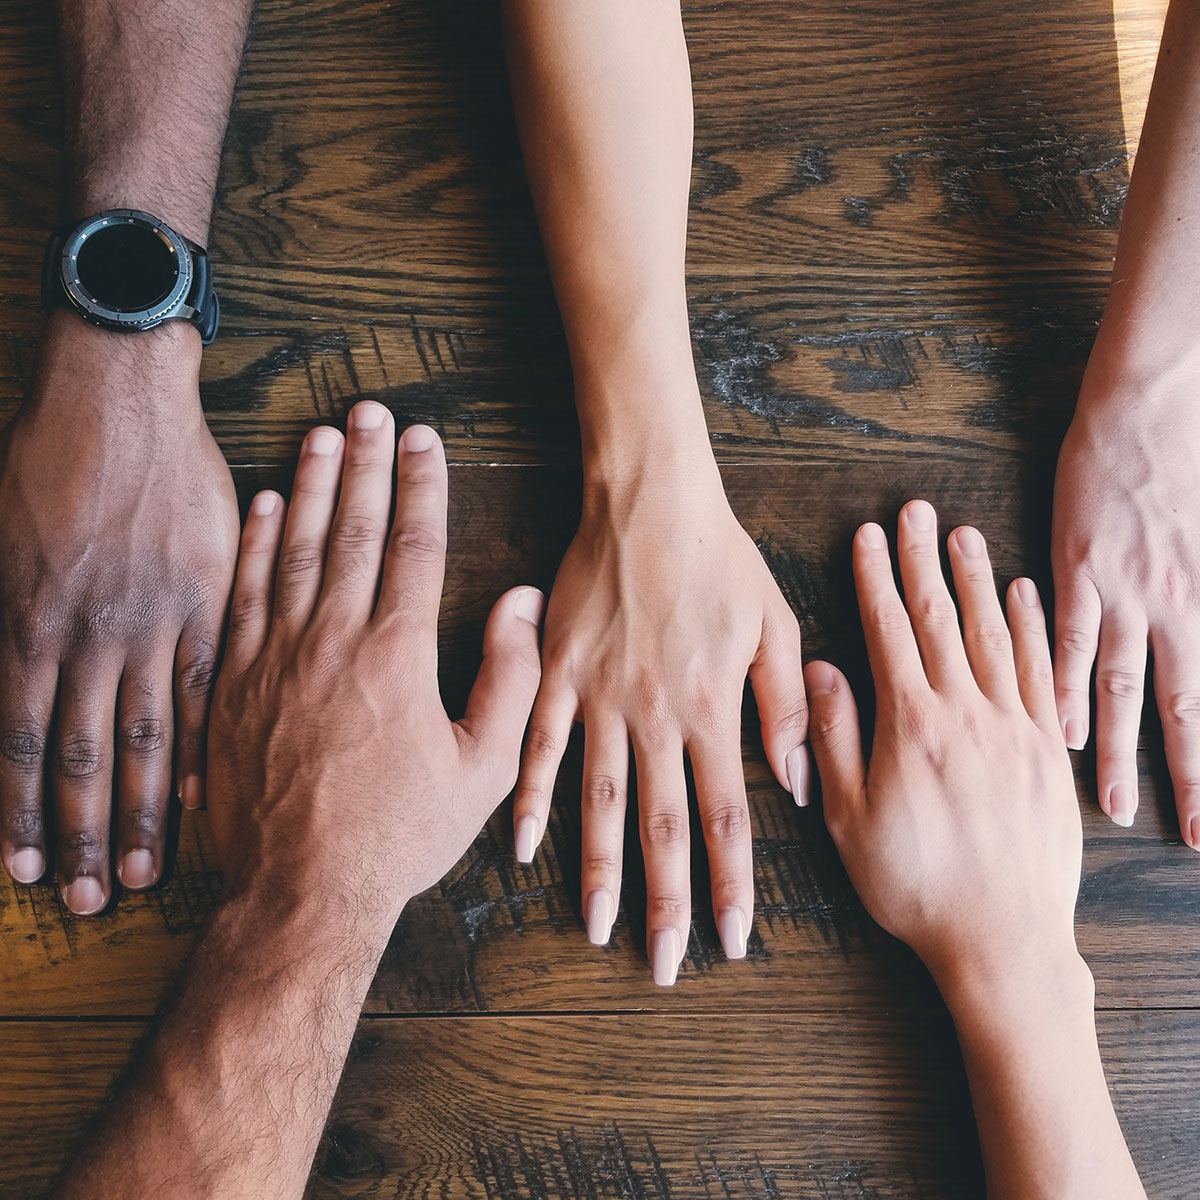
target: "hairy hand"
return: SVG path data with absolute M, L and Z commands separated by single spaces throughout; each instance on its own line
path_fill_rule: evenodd
M 1083 399 L 1062 447 L 1056 476 L 1052 542 L 1056 601 L 1056 677 L 1058 708 L 1068 746 L 1081 749 L 1088 738 L 1090 678 L 1096 664 L 1097 790 L 1101 807 L 1117 824 L 1131 825 L 1138 805 L 1137 749 L 1149 642 L 1154 655 L 1154 685 L 1184 841 L 1200 851 L 1200 522 L 1200 427 L 1166 418 L 1166 407 L 1150 396 L 1121 395 L 1103 403 Z M 1195 402 L 1191 387 L 1179 412 L 1187 412 Z
M 912 501 L 899 520 L 899 560 L 905 600 L 897 593 L 884 531 L 876 524 L 861 527 L 853 551 L 857 590 L 878 702 L 874 741 L 866 768 L 854 699 L 843 675 L 827 663 L 812 663 L 806 670 L 813 748 L 823 789 L 826 819 L 852 881 L 875 920 L 918 952 L 945 992 L 963 972 L 981 978 L 1003 977 L 1027 963 L 1074 957 L 1073 915 L 1081 868 L 1081 823 L 1068 756 L 1057 723 L 1044 615 L 1033 581 L 1019 579 L 1008 589 L 1006 626 L 982 536 L 970 527 L 959 528 L 948 538 L 958 611 L 940 571 L 935 511 L 925 501 Z
M 406 431 L 396 448 L 392 418 L 383 406 L 363 401 L 350 413 L 348 441 L 330 427 L 314 429 L 304 442 L 289 510 L 274 492 L 256 496 L 246 523 L 231 606 L 227 650 L 215 691 L 209 759 L 209 809 L 215 841 L 231 895 L 259 883 L 285 906 L 315 894 L 352 922 L 390 929 L 407 899 L 433 884 L 457 861 L 516 779 L 521 740 L 540 676 L 537 636 L 543 597 L 533 588 L 516 588 L 498 601 L 485 631 L 483 664 L 462 720 L 452 724 L 441 703 L 437 678 L 437 629 L 445 557 L 447 477 L 443 448 L 432 430 L 419 425 Z M 388 533 L 393 463 L 396 469 L 395 515 Z
M 589 496 L 580 530 L 564 558 L 549 602 L 543 648 L 545 671 L 525 750 L 514 815 L 518 858 L 529 862 L 546 826 L 556 774 L 574 721 L 584 722 L 582 891 L 589 938 L 594 944 L 607 941 L 619 899 L 630 742 L 636 762 L 639 817 L 647 883 L 647 943 L 656 982 L 673 984 L 689 935 L 691 920 L 689 827 L 684 755 L 691 763 L 711 872 L 713 904 L 725 951 L 731 958 L 744 956 L 753 910 L 751 839 L 741 757 L 741 706 L 748 671 L 759 706 L 767 754 L 779 780 L 805 802 L 806 724 L 798 624 L 755 547 L 730 511 L 714 466 L 710 478 L 677 480 L 664 473 L 636 487 Z
M 212 677 L 233 571 L 237 540 L 237 506 L 230 472 L 205 423 L 198 395 L 199 343 L 193 331 L 170 327 L 147 334 L 123 335 L 93 329 L 72 315 L 60 312 L 48 324 L 32 396 L 0 438 L 0 772 L 0 828 L 4 863 L 16 881 L 40 879 L 52 851 L 57 879 L 66 906 L 80 915 L 100 911 L 110 898 L 110 832 L 115 844 L 116 873 L 127 888 L 149 887 L 162 873 L 172 775 L 186 802 L 198 804 L 203 794 L 204 732 Z

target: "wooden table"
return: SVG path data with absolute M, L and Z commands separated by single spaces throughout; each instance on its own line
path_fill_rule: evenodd
M 859 521 L 893 515 L 914 494 L 936 501 L 946 522 L 974 519 L 991 539 L 999 574 L 1047 577 L 1052 466 L 1099 315 L 1161 19 L 1161 0 L 1043 4 L 1032 0 L 697 0 L 686 5 L 698 109 L 689 275 L 695 346 L 710 429 L 732 501 L 801 616 L 808 653 L 831 653 L 863 681 L 863 653 L 849 581 L 849 539 Z M 744 754 L 756 840 L 757 913 L 746 962 L 725 962 L 706 903 L 699 903 L 677 989 L 656 990 L 646 967 L 638 854 L 629 855 L 621 914 L 609 948 L 588 946 L 579 909 L 579 747 L 569 754 L 547 840 L 531 867 L 516 864 L 504 808 L 449 878 L 406 912 L 372 988 L 312 1182 L 311 1195 L 496 1198 L 949 1198 L 982 1194 L 977 1145 L 952 1027 L 924 971 L 863 914 L 815 811 L 798 812 L 768 776 L 750 720 Z M 452 464 L 452 550 L 443 620 L 444 688 L 451 710 L 462 702 L 491 598 L 517 580 L 549 585 L 579 507 L 578 450 L 567 359 L 520 165 L 493 0 L 264 0 L 239 93 L 212 240 L 226 333 L 205 356 L 204 402 L 244 498 L 266 482 L 286 488 L 302 432 L 368 395 L 443 432 Z M 170 880 L 92 920 L 68 916 L 50 888 L 0 885 L 0 1193 L 23 1198 L 44 1188 L 136 1042 L 221 890 L 203 817 L 184 816 Z M 1078 939 L 1097 976 L 1100 1035 L 1118 1110 L 1152 1196 L 1182 1200 L 1200 1194 L 1200 1087 L 1191 1066 L 1200 1046 L 1200 859 L 1180 841 L 1155 718 L 1148 716 L 1141 758 L 1142 809 L 1132 830 L 1112 826 L 1095 807 L 1092 755 L 1076 756 L 1086 844 Z M 39 327 L 37 265 L 59 192 L 60 91 L 49 5 L 8 0 L 0 22 L 0 402 L 11 413 L 29 381 Z

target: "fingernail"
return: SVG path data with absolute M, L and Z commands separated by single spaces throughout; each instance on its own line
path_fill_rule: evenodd
M 927 531 L 934 528 L 936 518 L 932 506 L 924 501 L 918 500 L 909 503 L 905 510 L 907 519 L 912 527 L 920 531 Z
M 836 685 L 836 675 L 833 669 L 829 664 L 822 661 L 818 661 L 810 664 L 805 677 L 807 691 L 809 695 L 822 695 L 832 692 Z
M 24 884 L 32 884 L 42 877 L 46 869 L 44 856 L 40 850 L 31 847 L 27 847 L 16 851 L 12 856 L 9 863 L 10 874 L 16 882 Z
M 402 443 L 406 451 L 417 453 L 426 451 L 433 447 L 438 439 L 435 431 L 430 427 L 423 425 L 415 425 L 406 430 L 402 438 Z
M 149 887 L 155 881 L 155 871 L 153 855 L 148 850 L 140 848 L 129 851 L 123 858 L 118 866 L 118 877 L 125 888 L 138 889 Z
M 745 915 L 740 907 L 729 907 L 721 911 L 718 920 L 718 929 L 725 955 L 729 959 L 741 959 L 745 957 L 747 949 L 748 928 Z
M 541 824 L 537 817 L 528 814 L 521 817 L 517 822 L 515 838 L 515 846 L 516 856 L 519 862 L 527 864 L 533 861 L 541 834 Z
M 1032 580 L 1027 578 L 1021 578 L 1016 581 L 1016 589 L 1019 600 L 1026 606 L 1035 607 L 1038 602 L 1038 589 Z
M 1196 816 L 1191 819 L 1188 826 L 1188 832 L 1185 839 L 1190 846 L 1195 850 L 1200 851 L 1200 816 Z
M 180 788 L 180 797 L 183 808 L 194 810 L 201 808 L 204 802 L 204 781 L 200 776 L 192 774 L 185 777 Z
M 374 402 L 362 402 L 355 405 L 351 414 L 353 425 L 357 428 L 365 430 L 375 430 L 382 426 L 387 415 L 387 410 L 384 406 Z
M 258 516 L 267 516 L 275 511 L 278 503 L 278 497 L 273 492 L 261 492 L 254 497 L 250 507 L 251 513 Z
M 603 945 L 608 942 L 616 913 L 616 907 L 612 894 L 604 887 L 592 891 L 587 898 L 586 909 L 587 936 L 592 945 Z
M 805 806 L 809 803 L 808 786 L 809 765 L 806 749 L 801 745 L 788 752 L 785 763 L 788 785 L 797 806 Z
M 1116 785 L 1109 791 L 1109 815 L 1113 822 L 1122 827 L 1129 827 L 1133 824 L 1136 802 L 1132 788 L 1127 785 Z
M 963 527 L 957 531 L 957 542 L 961 551 L 965 556 L 974 558 L 982 556 L 984 549 L 984 540 L 981 534 L 975 529 L 971 527 Z
M 1085 744 L 1087 736 L 1086 727 L 1083 721 L 1077 718 L 1069 718 L 1065 724 L 1064 731 L 1065 741 L 1070 750 L 1082 750 Z
M 537 626 L 540 622 L 544 604 L 544 596 L 537 588 L 523 588 L 517 594 L 514 605 L 514 610 L 517 616 Z
M 311 453 L 324 456 L 335 454 L 341 443 L 340 435 L 331 429 L 317 429 L 308 436 L 308 447 Z
M 869 523 L 862 526 L 860 530 L 860 537 L 864 544 L 873 549 L 881 549 L 886 547 L 887 539 L 882 527 L 874 523 Z
M 670 987 L 675 984 L 682 952 L 678 933 L 673 928 L 655 931 L 652 938 L 650 956 L 654 982 L 660 987 Z
M 80 876 L 62 888 L 62 898 L 69 910 L 80 916 L 92 915 L 104 907 L 105 902 L 103 889 L 98 880 L 88 876 Z

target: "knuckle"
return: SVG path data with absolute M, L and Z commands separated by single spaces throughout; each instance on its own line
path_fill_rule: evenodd
M 1050 688 L 1053 684 L 1053 674 L 1049 664 L 1040 660 L 1035 662 L 1028 662 L 1021 665 L 1017 668 L 1018 681 L 1023 687 L 1034 690 Z
M 402 562 L 411 564 L 429 566 L 441 561 L 445 553 L 445 542 L 443 537 L 431 527 L 415 523 L 407 523 L 396 528 L 392 536 L 391 553 Z
M 55 765 L 59 775 L 68 779 L 83 781 L 93 778 L 100 772 L 104 764 L 104 757 L 100 743 L 95 737 L 84 733 L 75 732 L 64 735 L 58 748 Z
M 146 805 L 139 805 L 122 812 L 120 824 L 123 832 L 127 837 L 136 837 L 142 835 L 156 836 L 160 831 L 163 821 L 163 815 L 160 809 Z
M 211 691 L 215 677 L 216 659 L 216 647 L 210 644 L 206 644 L 193 652 L 182 664 L 179 674 L 179 685 L 185 696 L 192 698 L 205 698 Z
M 1135 700 L 1142 694 L 1143 678 L 1139 673 L 1118 669 L 1108 668 L 1097 672 L 1097 689 L 1112 698 L 1119 700 Z
M 42 608 L 23 605 L 8 617 L 7 623 L 12 642 L 18 657 L 25 662 L 33 662 L 42 658 L 51 651 L 57 640 L 56 632 L 51 621 Z
M 132 718 L 123 724 L 119 732 L 119 745 L 122 750 L 134 754 L 148 754 L 161 750 L 166 742 L 166 727 L 164 722 L 156 718 L 143 716 Z
M 104 601 L 96 601 L 78 608 L 72 619 L 71 641 L 78 646 L 106 639 L 118 629 L 120 621 L 119 612 L 116 603 Z
M 280 582 L 285 584 L 320 572 L 324 564 L 325 556 L 323 548 L 316 543 L 305 541 L 295 543 L 284 548 L 278 560 L 277 575 Z
M 914 614 L 921 624 L 927 627 L 937 629 L 945 628 L 952 622 L 957 623 L 957 617 L 953 606 L 947 597 L 932 595 L 919 597 L 911 606 Z
M 903 738 L 920 746 L 928 746 L 938 741 L 938 723 L 934 715 L 923 704 L 899 704 L 895 713 L 895 719 Z
M 369 549 L 380 545 L 385 535 L 385 530 L 380 523 L 368 517 L 356 515 L 345 517 L 335 525 L 332 536 L 336 545 L 345 550 Z
M 1007 629 L 1002 624 L 989 622 L 971 627 L 964 633 L 967 644 L 981 651 L 996 654 L 1011 653 L 1011 643 Z
M 621 865 L 620 856 L 610 851 L 598 850 L 593 850 L 584 857 L 582 864 L 582 871 L 585 877 L 594 878 L 610 878 L 619 872 Z
M 891 639 L 912 633 L 908 617 L 903 609 L 897 604 L 888 604 L 874 607 L 865 614 L 865 624 L 883 638 Z
M 1173 693 L 1168 697 L 1166 705 L 1166 714 L 1173 723 L 1183 728 L 1200 728 L 1200 693 L 1183 691 Z
M 107 850 L 108 841 L 107 833 L 94 828 L 83 828 L 63 835 L 60 839 L 60 848 L 63 854 L 69 857 L 73 863 L 87 865 L 103 858 Z
M 722 843 L 737 843 L 742 841 L 748 832 L 749 818 L 746 806 L 738 802 L 732 797 L 716 798 L 712 808 L 706 812 L 704 821 L 707 835 L 710 840 Z
M 35 730 L 24 728 L 13 728 L 5 731 L 0 737 L 0 759 L 9 767 L 19 771 L 30 771 L 40 769 L 44 760 L 46 742 L 43 734 Z
M 229 618 L 229 636 L 236 636 L 250 627 L 259 623 L 265 618 L 268 606 L 265 594 L 258 592 L 248 592 L 235 596 L 231 604 Z
M 1090 632 L 1081 627 L 1069 625 L 1060 629 L 1057 634 L 1057 642 L 1060 652 L 1064 651 L 1077 655 L 1090 655 L 1095 649 L 1095 639 Z
M 15 807 L 5 807 L 4 812 L 3 825 L 7 838 L 12 842 L 21 843 L 40 839 L 44 826 L 43 814 L 40 805 L 25 803 Z
M 782 732 L 793 730 L 801 730 L 806 729 L 811 718 L 810 709 L 803 694 L 798 694 L 785 705 L 783 711 L 772 719 L 769 726 L 773 731 Z
M 651 925 L 690 926 L 691 914 L 690 902 L 686 898 L 668 893 L 654 893 L 647 898 L 647 912 Z
M 528 732 L 526 744 L 526 757 L 533 762 L 544 764 L 554 761 L 557 757 L 559 742 L 550 730 L 544 727 L 538 726 L 532 726 Z
M 624 809 L 626 801 L 625 787 L 616 778 L 601 774 L 591 776 L 585 780 L 584 791 L 584 804 L 595 813 L 607 813 L 619 812 Z
M 649 813 L 644 817 L 644 835 L 647 845 L 656 849 L 670 849 L 686 844 L 688 840 L 688 821 L 685 814 L 672 811 L 658 811 Z

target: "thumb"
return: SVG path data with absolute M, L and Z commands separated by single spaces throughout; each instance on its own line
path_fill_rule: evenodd
M 814 661 L 804 670 L 810 711 L 810 738 L 821 783 L 826 821 L 836 842 L 847 821 L 855 816 L 861 807 L 866 792 L 866 774 L 857 707 L 847 680 L 841 672 L 827 662 Z
M 456 727 L 471 745 L 467 748 L 486 775 L 496 779 L 502 790 L 490 799 L 494 807 L 516 782 L 523 736 L 540 682 L 541 670 L 538 640 L 539 624 L 544 606 L 544 595 L 534 587 L 517 587 L 504 594 L 493 607 L 484 632 L 482 663 L 468 700 L 466 712 Z

